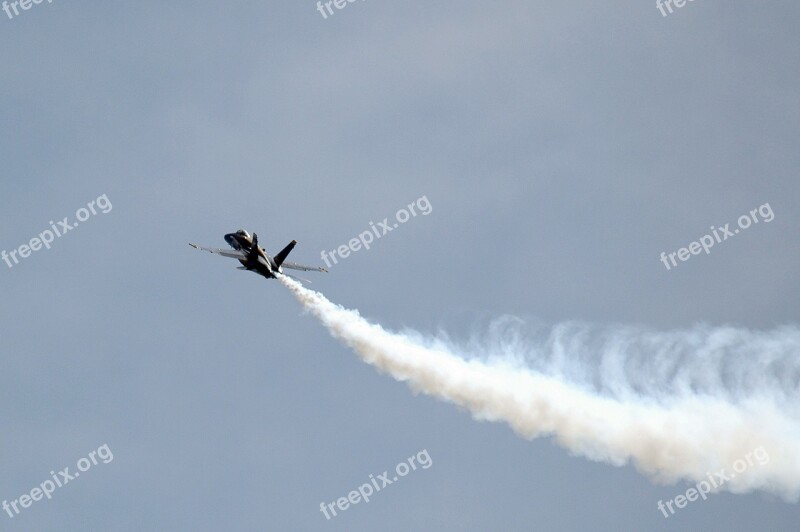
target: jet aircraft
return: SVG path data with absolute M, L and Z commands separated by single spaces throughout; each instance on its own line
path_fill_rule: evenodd
M 234 233 L 225 234 L 225 240 L 233 249 L 221 249 L 205 247 L 190 243 L 193 248 L 205 251 L 225 257 L 234 258 L 241 262 L 240 270 L 252 271 L 269 279 L 275 277 L 276 272 L 303 281 L 309 281 L 282 272 L 283 268 L 305 271 L 314 271 L 327 272 L 325 268 L 305 266 L 291 262 L 285 260 L 297 243 L 294 239 L 284 248 L 273 257 L 269 255 L 258 245 L 258 238 L 255 233 L 251 236 L 247 231 L 242 229 Z

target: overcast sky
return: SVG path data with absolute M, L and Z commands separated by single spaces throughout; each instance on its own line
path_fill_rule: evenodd
M 690 484 L 657 485 L 630 466 L 616 467 L 572 456 L 547 438 L 527 442 L 504 424 L 474 421 L 466 411 L 412 391 L 361 362 L 309 316 L 280 284 L 234 268 L 236 263 L 192 250 L 187 241 L 224 248 L 223 234 L 242 228 L 254 231 L 272 254 L 296 238 L 291 260 L 324 266 L 320 251 L 335 249 L 424 195 L 433 207 L 320 274 L 306 274 L 327 297 L 393 330 L 407 328 L 465 339 L 493 319 L 508 315 L 548 324 L 571 320 L 672 330 L 703 323 L 763 330 L 800 322 L 798 266 L 800 95 L 800 8 L 797 3 L 696 0 L 664 17 L 653 2 L 356 1 L 324 18 L 312 0 L 264 3 L 52 1 L 0 17 L 0 250 L 13 251 L 94 201 L 97 214 L 12 266 L 0 261 L 0 399 L 0 500 L 15 500 L 106 443 L 114 455 L 12 517 L 0 509 L 3 530 L 391 530 L 797 530 L 799 507 L 768 494 L 716 495 L 665 518 L 655 504 L 684 492 Z M 768 202 L 775 217 L 667 271 L 659 258 Z M 327 521 L 320 508 L 425 449 L 433 463 Z

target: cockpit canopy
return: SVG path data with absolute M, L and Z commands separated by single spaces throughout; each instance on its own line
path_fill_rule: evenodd
M 241 229 L 237 231 L 237 235 L 239 235 L 247 239 L 247 240 L 251 240 L 251 236 L 250 235 L 246 230 Z

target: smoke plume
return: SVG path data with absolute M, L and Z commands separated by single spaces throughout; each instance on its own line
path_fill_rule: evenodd
M 737 493 L 761 489 L 795 501 L 800 491 L 800 331 L 792 326 L 766 333 L 739 329 L 700 327 L 691 330 L 662 333 L 624 327 L 596 328 L 575 323 L 527 331 L 514 319 L 499 320 L 482 336 L 460 346 L 443 336 L 427 337 L 415 332 L 392 333 L 282 275 L 279 279 L 334 337 L 355 351 L 362 360 L 418 391 L 463 407 L 477 420 L 504 421 L 525 439 L 549 436 L 574 454 L 620 466 L 632 462 L 638 470 L 659 482 L 702 481 L 724 468 L 728 479 L 721 488 Z

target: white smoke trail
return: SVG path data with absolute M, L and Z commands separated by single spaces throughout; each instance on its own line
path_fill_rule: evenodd
M 331 303 L 323 296 L 283 276 L 279 279 L 334 336 L 355 351 L 361 359 L 418 391 L 466 407 L 477 420 L 506 421 L 520 436 L 530 439 L 551 434 L 562 447 L 591 459 L 622 466 L 630 460 L 642 472 L 659 481 L 672 482 L 682 479 L 700 481 L 724 467 L 730 475 L 731 465 L 763 446 L 769 460 L 752 465 L 742 474 L 733 474 L 723 487 L 737 493 L 760 489 L 795 501 L 800 493 L 800 331 L 790 327 L 767 334 L 728 328 L 665 333 L 653 333 L 622 328 L 592 335 L 590 329 L 572 325 L 558 326 L 544 339 L 505 338 L 497 353 L 487 353 L 491 346 L 473 345 L 468 353 L 442 338 L 425 338 L 417 333 L 391 333 L 361 317 L 358 312 Z

